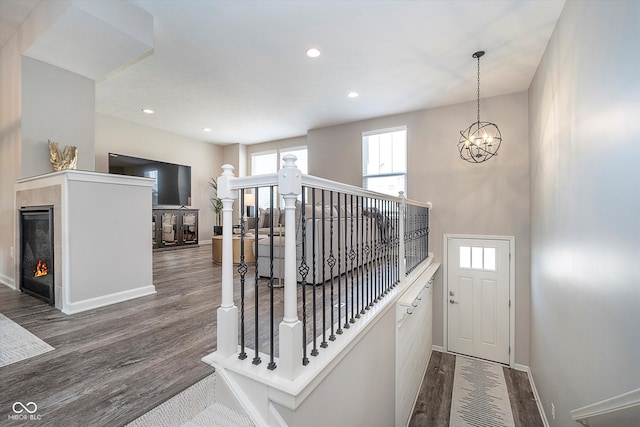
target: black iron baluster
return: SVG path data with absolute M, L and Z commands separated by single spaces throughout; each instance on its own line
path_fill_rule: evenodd
M 396 279 L 397 267 L 397 258 L 396 239 L 395 239 L 397 228 L 397 217 L 398 213 L 397 208 L 397 204 L 392 201 L 390 203 L 392 216 L 391 227 L 391 275 L 390 273 L 391 281 L 391 288 L 395 287 L 397 283 Z
M 376 207 L 376 199 L 371 199 L 371 207 L 372 213 L 370 221 L 371 231 L 370 229 L 371 239 L 371 263 L 370 268 L 371 286 L 370 284 L 371 289 L 370 306 L 374 306 L 376 291 L 375 268 L 376 257 L 375 254 L 378 233 L 377 226 L 378 223 Z
M 383 259 L 382 279 L 383 287 L 382 293 L 386 295 L 388 288 L 388 282 L 387 278 L 388 268 L 388 222 L 389 220 L 386 200 L 382 200 L 382 207 L 384 219 L 384 238 L 382 243 Z
M 319 353 L 317 347 L 317 307 L 316 286 L 318 278 L 316 272 L 317 268 L 316 259 L 318 255 L 316 249 L 316 237 L 317 233 L 316 214 L 316 192 L 314 187 L 311 194 L 312 200 L 312 261 L 312 299 L 313 313 L 312 317 L 313 321 L 312 327 L 313 339 L 313 345 L 311 353 L 312 356 L 317 356 Z M 324 211 L 324 205 L 323 208 L 323 213 Z
M 358 195 L 357 204 L 358 220 L 356 224 L 356 233 L 358 237 L 356 244 L 356 253 L 357 255 L 356 262 L 358 274 L 358 289 L 357 287 L 358 300 L 360 309 L 356 317 L 359 318 L 361 314 L 365 314 L 364 303 L 365 290 L 364 288 L 365 284 L 364 277 L 364 223 L 365 219 L 364 212 L 364 198 Z
M 363 239 L 364 251 L 365 258 L 364 261 L 364 267 L 363 271 L 365 279 L 365 288 L 366 292 L 365 305 L 365 310 L 369 310 L 371 301 L 371 290 L 370 288 L 371 284 L 369 274 L 371 258 L 371 246 L 370 231 L 369 227 L 371 220 L 372 214 L 370 206 L 370 199 L 366 198 L 364 203 L 366 204 L 366 209 L 367 215 L 363 217 L 365 232 L 365 238 Z
M 257 365 L 261 363 L 261 359 L 259 356 L 259 289 L 258 256 L 258 221 L 255 221 L 254 232 L 255 240 L 254 238 L 255 269 L 254 292 L 254 314 L 255 318 L 254 331 L 254 340 L 255 344 L 254 357 L 251 364 Z M 258 187 L 254 188 L 255 200 L 255 207 L 259 206 L 259 194 Z
M 410 238 L 411 232 L 411 215 L 413 215 L 413 209 L 411 205 L 407 205 L 407 210 L 406 215 L 404 219 L 405 226 L 404 233 L 405 249 L 407 261 L 407 273 L 410 273 L 413 268 L 413 243 Z
M 274 370 L 277 366 L 274 359 L 275 333 L 274 316 L 275 318 L 274 301 L 274 215 L 274 186 L 270 186 L 270 222 L 269 226 L 270 230 L 269 234 L 270 234 L 270 278 L 269 290 L 270 294 L 270 338 L 269 336 L 270 344 L 270 361 L 267 367 L 270 370 Z
M 324 188 L 321 192 L 321 202 L 323 207 L 322 214 L 322 261 L 322 316 L 322 341 L 319 347 L 326 348 L 328 345 L 326 339 L 326 331 L 327 329 L 326 322 L 326 270 L 325 263 L 327 263 L 326 254 L 326 244 L 325 213 L 325 192 Z
M 343 328 L 347 329 L 350 327 L 349 322 L 349 262 L 350 254 L 347 249 L 348 238 L 347 235 L 349 229 L 347 223 L 353 224 L 352 223 L 353 218 L 348 216 L 349 214 L 348 212 L 350 208 L 348 204 L 348 196 L 345 192 L 344 197 L 345 228 L 344 233 L 344 259 L 345 275 L 344 279 L 345 319 L 344 323 Z
M 354 306 L 356 302 L 354 298 L 354 289 L 355 285 L 354 280 L 355 269 L 354 263 L 356 256 L 354 248 L 354 224 L 357 220 L 357 209 L 354 215 L 354 198 L 352 193 L 350 196 L 350 209 L 351 213 L 350 230 L 350 249 L 349 253 L 350 265 L 351 295 L 351 312 L 350 323 L 355 323 L 354 313 L 355 311 Z
M 393 213 L 391 208 L 392 204 L 388 199 L 386 202 L 387 207 L 388 219 L 387 249 L 387 260 L 388 264 L 387 271 L 387 293 L 390 291 L 393 285 L 392 278 L 393 261 L 392 244 L 393 220 Z
M 425 251 L 428 256 L 429 248 L 429 243 L 430 225 L 429 227 L 430 219 L 430 212 L 428 208 L 424 208 L 426 209 L 426 228 L 425 247 Z
M 338 301 L 337 305 L 338 311 L 338 328 L 336 331 L 337 334 L 342 334 L 341 321 L 342 306 L 341 301 L 341 267 L 342 263 L 341 254 L 342 241 L 341 236 L 341 202 L 340 193 L 337 193 L 337 208 L 338 212 L 337 219 L 337 239 L 338 243 L 337 245 L 338 259 L 337 257 L 338 273 L 337 287 L 338 295 Z
M 400 263 L 403 262 L 400 258 L 400 209 L 402 209 L 402 203 L 396 203 L 396 232 L 394 233 L 396 244 L 396 273 L 395 282 L 396 284 L 400 283 Z
M 241 346 L 238 358 L 242 360 L 246 359 L 247 355 L 245 351 L 245 276 L 248 270 L 245 260 L 244 246 L 245 232 L 245 217 L 243 212 L 245 191 L 243 188 L 240 193 L 240 197 L 241 217 L 240 221 L 241 229 L 241 244 L 240 263 L 238 267 L 238 272 L 240 276 L 240 346 Z
M 330 204 L 331 208 L 330 213 L 330 252 L 329 259 L 327 260 L 330 270 L 330 310 L 331 332 L 329 340 L 333 341 L 336 339 L 334 331 L 334 314 L 334 267 L 336 262 L 333 249 L 334 243 L 334 218 L 333 195 L 333 191 L 330 191 Z M 326 339 L 320 346 L 327 347 L 328 345 Z M 326 325 L 322 327 L 326 330 Z M 323 198 L 324 196 L 324 189 L 323 191 Z
M 306 366 L 309 362 L 307 355 L 307 349 L 306 342 L 307 332 L 306 328 L 307 324 L 306 293 L 306 280 L 309 270 L 306 259 L 306 217 L 305 194 L 305 188 L 303 185 L 301 196 L 302 200 L 301 201 L 302 206 L 301 209 L 301 242 L 302 240 L 301 260 L 299 268 L 299 273 L 301 277 L 302 291 L 302 337 L 303 355 L 302 364 Z

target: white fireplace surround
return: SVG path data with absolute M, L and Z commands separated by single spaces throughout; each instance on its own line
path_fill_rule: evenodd
M 151 197 L 152 179 L 71 170 L 67 170 L 19 180 L 16 184 L 16 224 L 18 224 L 18 209 L 31 206 L 54 206 L 54 254 L 55 306 L 67 315 L 155 293 L 152 274 L 151 215 L 152 198 Z M 19 252 L 16 258 L 16 278 L 19 278 Z M 17 229 L 15 246 L 20 252 L 19 233 Z

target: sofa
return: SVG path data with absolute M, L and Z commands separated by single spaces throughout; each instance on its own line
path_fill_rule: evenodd
M 353 223 L 353 249 L 359 248 L 358 255 L 353 261 L 353 267 L 363 264 L 362 255 L 363 243 L 362 230 L 369 233 L 364 240 L 372 248 L 388 228 L 389 224 L 383 217 L 373 210 L 364 210 L 360 207 L 353 209 L 353 216 L 351 206 L 341 207 L 338 220 L 338 206 L 317 206 L 305 205 L 305 240 L 302 236 L 302 209 L 301 202 L 296 202 L 296 265 L 297 281 L 302 282 L 302 276 L 299 269 L 302 259 L 302 250 L 304 244 L 305 260 L 309 270 L 305 282 L 309 284 L 320 284 L 331 279 L 331 269 L 328 262 L 331 252 L 331 243 L 333 248 L 333 256 L 336 260 L 333 270 L 333 277 L 346 272 L 352 265 L 348 255 L 352 244 L 351 235 L 351 227 Z M 256 259 L 258 263 L 258 274 L 262 277 L 271 277 L 270 251 L 273 243 L 273 278 L 283 278 L 284 270 L 284 251 L 285 239 L 284 234 L 275 233 L 271 236 L 258 240 Z M 323 245 L 323 221 L 322 216 L 323 210 L 325 215 L 324 224 L 324 248 Z M 338 226 L 340 227 L 340 246 L 337 237 Z M 330 237 L 333 223 L 333 241 Z M 338 264 L 338 252 L 340 248 L 340 259 Z M 312 215 L 315 209 L 315 221 Z M 356 236 L 356 226 L 359 231 Z

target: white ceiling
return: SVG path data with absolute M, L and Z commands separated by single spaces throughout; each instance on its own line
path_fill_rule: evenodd
M 564 4 L 564 0 L 398 0 L 394 1 L 320 0 L 239 0 L 233 1 L 179 0 L 131 0 L 154 17 L 155 37 L 153 53 L 99 80 L 96 89 L 96 111 L 197 139 L 217 143 L 255 143 L 303 135 L 310 129 L 472 100 L 476 97 L 476 60 L 470 55 L 479 49 L 488 52 L 481 60 L 481 96 L 485 97 L 527 90 Z M 317 46 L 323 54 L 314 60 L 305 56 L 305 49 Z M 141 108 L 154 108 L 155 115 L 142 114 Z M 354 90 L 361 95 L 353 100 L 345 95 Z M 0 5 L 22 3 L 14 0 L 0 0 Z M 1 23 L 4 29 L 6 19 L 2 12 Z

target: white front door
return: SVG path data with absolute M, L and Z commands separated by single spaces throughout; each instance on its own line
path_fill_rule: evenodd
M 447 303 L 448 347 L 449 351 L 502 363 L 509 364 L 510 340 L 510 241 L 506 239 L 466 239 L 449 237 L 447 243 L 447 282 L 446 299 Z

